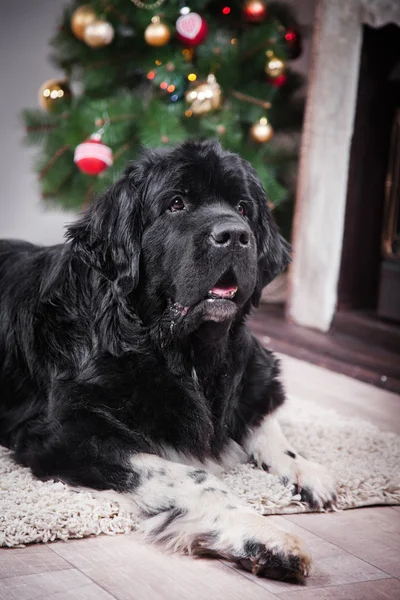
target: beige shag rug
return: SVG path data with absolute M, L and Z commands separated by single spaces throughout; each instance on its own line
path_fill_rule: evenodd
M 361 420 L 343 417 L 334 411 L 323 408 L 312 402 L 291 398 L 281 410 L 279 417 L 286 435 L 296 449 L 307 458 L 327 465 L 338 479 L 338 510 L 377 504 L 400 504 L 400 436 L 381 431 L 371 424 Z M 96 497 L 85 491 L 76 491 L 61 483 L 43 482 L 34 479 L 29 470 L 16 465 L 7 450 L 0 447 L 0 546 L 16 547 L 29 543 L 54 541 L 58 539 L 79 538 L 92 535 L 126 533 L 135 528 L 135 519 L 115 502 Z M 263 514 L 278 514 L 304 512 L 311 510 L 296 496 L 292 496 L 291 487 L 284 487 L 277 477 L 248 465 L 241 465 L 221 476 L 232 490 Z

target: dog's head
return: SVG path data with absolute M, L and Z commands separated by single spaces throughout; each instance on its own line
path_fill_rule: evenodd
M 101 198 L 90 207 L 81 220 L 69 227 L 68 233 L 74 251 L 79 253 L 83 260 L 111 281 L 120 294 L 133 296 L 143 319 L 148 320 L 158 317 L 168 309 L 179 319 L 190 319 L 196 317 L 197 321 L 231 321 L 251 303 L 258 305 L 262 290 L 290 261 L 289 246 L 280 235 L 268 207 L 266 195 L 253 168 L 237 155 L 224 151 L 216 141 L 186 142 L 176 148 L 147 151 L 127 169 L 123 177 Z

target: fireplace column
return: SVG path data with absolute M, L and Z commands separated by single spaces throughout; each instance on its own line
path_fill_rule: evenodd
M 290 274 L 290 289 L 288 303 L 288 317 L 299 324 L 325 331 L 330 328 L 337 301 L 337 288 L 341 259 L 351 139 L 353 130 L 356 102 L 363 23 L 378 27 L 389 22 L 400 24 L 400 0 L 318 0 L 313 45 L 313 58 L 308 93 L 302 143 L 293 236 L 294 258 Z

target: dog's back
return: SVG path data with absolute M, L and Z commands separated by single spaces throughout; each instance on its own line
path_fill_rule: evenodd
M 29 359 L 29 350 L 34 340 L 34 321 L 35 309 L 38 305 L 41 277 L 45 263 L 52 252 L 52 248 L 43 248 L 24 241 L 10 240 L 0 240 L 0 405 L 0 445 L 13 446 L 13 439 L 9 438 L 12 429 L 14 437 L 18 430 L 18 424 L 23 424 L 27 419 L 39 415 L 41 402 L 41 394 L 37 380 L 33 375 L 33 369 Z

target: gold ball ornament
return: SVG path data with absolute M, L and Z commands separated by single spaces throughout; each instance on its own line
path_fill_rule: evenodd
M 71 94 L 69 87 L 66 81 L 54 79 L 49 79 L 43 83 L 39 90 L 38 95 L 39 104 L 41 108 L 49 112 L 53 110 L 70 98 Z
M 160 47 L 166 45 L 170 39 L 171 36 L 169 28 L 163 23 L 161 21 L 160 17 L 155 16 L 145 30 L 144 36 L 146 41 L 148 45 L 155 47 Z
M 250 127 L 250 136 L 252 140 L 258 143 L 265 143 L 269 142 L 272 138 L 274 133 L 272 128 L 269 124 L 267 119 L 264 117 Z
M 268 76 L 272 78 L 276 78 L 284 74 L 285 70 L 286 70 L 286 66 L 285 62 L 273 55 L 267 58 L 267 62 L 265 67 L 265 71 Z
M 190 104 L 191 112 L 195 115 L 201 115 L 219 109 L 222 103 L 222 94 L 221 89 L 214 75 L 210 74 L 205 83 L 201 83 L 190 89 L 186 92 L 185 97 L 186 101 Z
M 108 21 L 104 20 L 97 19 L 88 25 L 85 30 L 83 39 L 87 45 L 93 48 L 100 48 L 109 45 L 112 41 L 114 37 L 114 28 Z
M 78 40 L 83 40 L 86 27 L 97 19 L 96 13 L 90 5 L 82 5 L 75 10 L 72 15 L 71 20 L 71 28 L 73 33 Z

